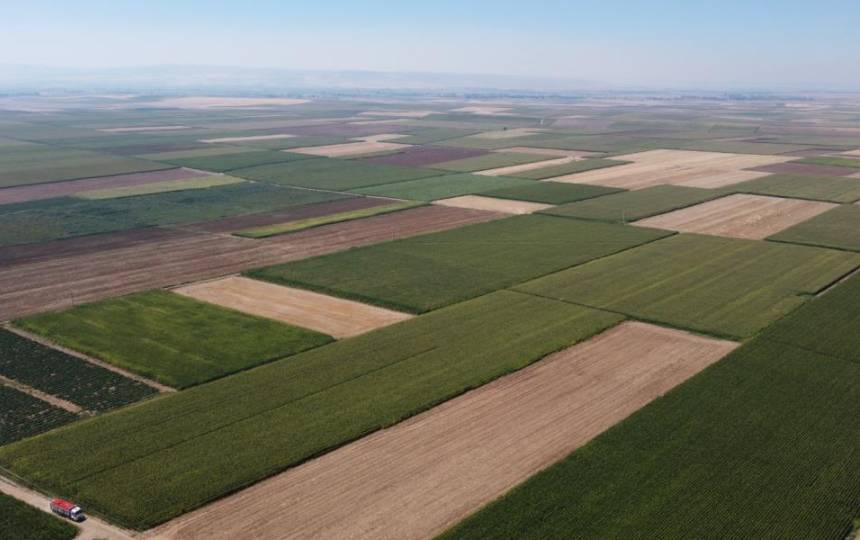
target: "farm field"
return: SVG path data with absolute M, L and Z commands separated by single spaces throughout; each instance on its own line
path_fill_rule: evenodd
M 78 534 L 78 530 L 74 525 L 51 516 L 11 497 L 0 493 L 0 533 L 0 537 L 21 540 L 71 540 Z
M 854 251 L 860 251 L 860 208 L 854 205 L 841 205 L 829 211 L 774 235 L 768 239 L 776 241 L 826 247 Z
M 294 148 L 291 151 L 295 153 L 317 156 L 333 158 L 361 156 L 384 152 L 405 150 L 411 146 L 386 140 L 382 140 L 375 138 L 369 138 L 365 140 L 331 145 Z M 394 135 L 395 141 L 400 135 Z
M 856 179 L 835 177 L 809 177 L 793 175 L 773 175 L 758 179 L 736 184 L 725 190 L 736 192 L 814 200 L 842 203 L 850 203 L 860 200 L 860 183 Z
M 635 322 L 627 322 L 445 403 L 400 424 L 374 434 L 173 521 L 156 531 L 163 539 L 248 534 L 269 538 L 422 538 L 437 534 L 544 468 L 734 349 L 736 344 Z M 446 498 L 438 497 L 438 486 L 445 486 Z
M 586 159 L 582 160 L 572 160 L 557 164 L 540 167 L 536 167 L 529 170 L 514 171 L 508 175 L 519 178 L 539 180 L 561 177 L 566 177 L 573 174 L 625 164 L 625 162 L 621 161 L 606 159 Z
M 560 272 L 517 286 L 516 290 L 608 310 L 675 327 L 728 337 L 743 338 L 749 337 L 802 304 L 804 294 L 814 294 L 860 266 L 860 256 L 838 251 L 801 246 L 688 234 L 681 234 Z
M 466 208 L 511 214 L 529 214 L 552 207 L 550 205 L 539 203 L 496 198 L 473 195 L 467 195 L 451 198 L 438 200 L 435 204 L 446 206 L 462 208 Z
M 514 217 L 439 233 L 411 238 L 248 272 L 249 276 L 280 284 L 304 288 L 412 313 L 420 313 L 467 299 L 658 239 L 670 233 L 623 226 L 534 215 Z
M 101 412 L 133 403 L 155 394 L 156 390 L 142 383 L 125 377 L 115 372 L 25 338 L 7 330 L 0 330 L 0 375 L 11 380 L 72 403 L 88 411 Z
M 543 211 L 547 214 L 562 217 L 615 222 L 629 222 L 701 203 L 722 196 L 721 192 L 697 188 L 678 186 L 656 186 L 649 188 L 628 192 L 612 193 L 596 198 L 566 204 Z
M 474 157 L 486 154 L 484 150 L 443 146 L 426 144 L 428 145 L 412 146 L 394 154 L 363 159 L 364 163 L 382 164 L 417 167 L 430 165 L 437 163 L 445 162 Z M 410 140 L 414 135 L 396 139 L 398 141 Z
M 848 167 L 833 165 L 825 165 L 818 163 L 810 163 L 803 160 L 785 163 L 781 163 L 757 167 L 753 170 L 775 174 L 802 175 L 821 177 L 826 176 L 835 177 L 847 177 L 858 171 Z
M 465 173 L 463 174 L 450 174 L 415 180 L 387 184 L 352 190 L 356 193 L 373 196 L 422 201 L 430 201 L 503 188 L 529 186 L 535 182 L 532 181 L 502 177 L 487 177 Z
M 839 297 L 842 285 L 810 303 L 712 367 L 603 434 L 586 446 L 538 475 L 442 536 L 446 539 L 539 538 L 600 538 L 636 535 L 642 529 L 659 538 L 844 538 L 851 531 L 860 497 L 857 456 L 853 449 L 858 433 L 855 425 L 840 420 L 858 413 L 858 404 L 848 390 L 860 373 L 858 362 L 790 344 L 797 337 L 806 346 L 831 336 L 844 343 L 849 334 L 821 324 L 820 315 L 835 323 L 839 312 L 853 317 L 856 301 L 856 278 Z M 649 495 L 659 491 L 659 500 Z
M 173 387 L 184 388 L 322 345 L 330 341 L 329 336 L 199 302 L 167 291 L 150 291 L 19 320 L 15 324 L 71 349 L 76 350 Z
M 821 214 L 838 206 L 830 203 L 754 195 L 736 194 L 638 221 L 634 225 L 653 228 L 675 230 L 675 231 L 750 239 L 762 239 Z
M 481 196 L 525 201 L 556 205 L 589 199 L 619 192 L 620 190 L 612 188 L 605 188 L 600 186 L 569 184 L 571 183 L 558 183 L 550 181 L 546 182 L 537 182 L 530 184 L 481 192 Z
M 811 157 L 800 160 L 799 163 L 818 165 L 833 166 L 847 167 L 856 169 L 860 169 L 860 159 L 856 159 L 849 157 L 825 156 L 819 156 L 817 157 Z
M 77 193 L 75 196 L 82 199 L 93 200 L 119 198 L 170 192 L 209 188 L 241 183 L 245 180 L 222 175 L 213 175 L 195 178 L 152 183 L 138 186 L 113 188 L 86 191 Z
M 4 428 L 0 434 L 0 446 L 47 431 L 79 419 L 78 415 L 33 396 L 4 384 L 0 384 L 0 424 Z
M 128 233 L 123 233 L 115 247 L 93 252 L 103 238 L 94 245 L 84 243 L 82 253 L 72 253 L 46 263 L 44 259 L 58 248 L 55 244 L 19 252 L 24 258 L 23 262 L 0 269 L 0 321 L 154 288 L 213 278 L 262 266 L 277 264 L 399 238 L 445 230 L 500 218 L 498 214 L 460 209 L 431 206 L 367 218 L 355 223 L 347 222 L 313 228 L 290 235 L 259 240 L 245 239 L 201 232 L 171 232 L 127 243 Z
M 523 153 L 512 153 L 492 152 L 483 155 L 440 163 L 434 163 L 432 168 L 455 172 L 471 172 L 489 170 L 551 160 L 551 156 Z
M 233 152 L 202 156 L 154 158 L 157 160 L 183 167 L 218 172 L 227 172 L 238 169 L 283 162 L 287 162 L 310 158 L 301 154 L 279 151 L 246 149 L 240 152 Z
M 415 414 L 467 390 L 528 365 L 547 354 L 581 341 L 622 320 L 618 315 L 508 291 L 503 291 L 325 347 L 134 407 L 78 423 L 73 427 L 0 448 L 0 463 L 18 474 L 31 478 L 47 489 L 63 488 L 69 495 L 123 524 L 139 528 L 155 525 L 216 497 L 245 486 L 331 448 Z M 286 447 L 281 443 L 285 436 L 293 442 Z M 199 459 L 202 452 L 209 457 L 203 465 Z M 513 343 L 504 337 L 518 335 Z M 108 446 L 97 441 L 113 441 Z
M 328 190 L 350 190 L 363 187 L 400 182 L 441 175 L 440 171 L 390 165 L 377 165 L 360 162 L 325 158 L 317 158 L 234 170 L 231 174 L 238 177 L 287 186 L 296 186 Z
M 338 339 L 358 335 L 411 318 L 411 315 L 302 290 L 236 276 L 188 285 L 173 289 L 178 294 L 245 313 L 276 320 L 332 336 Z

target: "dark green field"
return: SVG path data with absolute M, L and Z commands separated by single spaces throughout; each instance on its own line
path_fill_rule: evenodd
M 776 241 L 826 247 L 854 251 L 860 251 L 860 208 L 852 205 L 842 205 L 789 228 L 769 238 Z
M 78 534 L 78 529 L 70 523 L 61 520 L 4 494 L 0 493 L 0 538 L 12 540 L 70 540 Z
M 565 164 L 548 166 L 547 167 L 514 173 L 509 176 L 526 179 L 539 180 L 568 175 L 593 170 L 626 164 L 630 162 L 614 160 L 602 159 L 588 159 L 579 161 L 573 161 Z
M 429 235 L 381 244 L 248 272 L 250 276 L 277 283 L 302 287 L 410 312 L 419 313 L 461 301 L 655 240 L 672 233 L 641 228 L 540 216 L 520 216 Z
M 450 174 L 447 175 L 395 183 L 353 190 L 353 191 L 364 195 L 388 197 L 402 199 L 422 201 L 430 201 L 503 188 L 531 186 L 535 182 L 515 178 L 483 176 L 470 174 Z
M 129 408 L 0 449 L 0 464 L 50 490 L 61 490 L 76 501 L 136 529 L 149 527 L 329 449 L 415 414 L 456 395 L 532 363 L 547 354 L 584 339 L 620 321 L 621 316 L 508 291 L 493 294 L 204 385 Z
M 177 388 L 187 387 L 328 343 L 332 339 L 325 335 L 201 302 L 166 291 L 151 291 L 72 308 L 62 312 L 40 315 L 17 321 L 18 325 L 71 348 Z
M 498 168 L 542 161 L 550 160 L 553 156 L 519 153 L 493 152 L 484 155 L 440 163 L 433 164 L 431 168 L 455 172 L 471 172 Z
M 6 444 L 50 430 L 79 419 L 78 415 L 50 404 L 43 400 L 4 385 L 0 385 L 0 440 L 0 445 Z
M 724 195 L 718 191 L 699 188 L 666 185 L 646 188 L 573 203 L 542 211 L 540 212 L 556 216 L 593 220 L 620 222 L 629 222 L 704 202 Z
M 619 189 L 592 185 L 555 182 L 549 181 L 545 182 L 534 182 L 524 185 L 481 192 L 481 195 L 498 198 L 526 201 L 549 204 L 561 204 L 590 199 L 624 191 Z
M 237 153 L 232 153 L 220 155 L 182 158 L 170 158 L 162 160 L 173 165 L 197 169 L 218 172 L 227 172 L 237 169 L 269 164 L 293 161 L 312 158 L 310 156 L 302 154 L 274 151 L 260 150 Z
M 725 191 L 815 200 L 845 203 L 855 202 L 860 199 L 860 183 L 855 179 L 786 175 L 773 175 L 732 185 L 724 188 Z

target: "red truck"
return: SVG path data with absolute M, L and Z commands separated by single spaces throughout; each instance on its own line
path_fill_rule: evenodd
M 50 504 L 50 508 L 54 513 L 77 522 L 81 522 L 85 519 L 83 511 L 80 507 L 69 501 L 61 499 L 54 499 Z

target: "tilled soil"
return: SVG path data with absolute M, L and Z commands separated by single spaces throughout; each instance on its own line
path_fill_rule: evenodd
M 367 437 L 163 525 L 149 534 L 159 538 L 280 538 L 420 539 L 433 537 L 584 444 L 613 425 L 730 352 L 737 344 L 637 322 L 626 322 L 584 343 L 554 354 L 537 363 L 438 406 L 425 413 Z

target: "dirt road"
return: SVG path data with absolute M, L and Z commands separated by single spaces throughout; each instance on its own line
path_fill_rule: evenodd
M 431 538 L 575 449 L 731 351 L 737 344 L 636 322 L 626 322 L 583 343 L 554 354 L 533 365 L 445 403 L 411 419 L 360 440 L 177 519 L 145 535 L 165 539 L 219 539 L 238 538 L 275 539 L 408 539 Z

